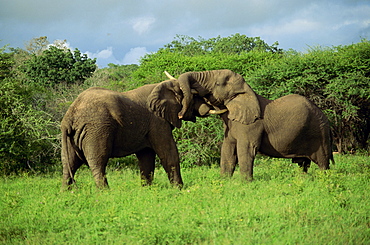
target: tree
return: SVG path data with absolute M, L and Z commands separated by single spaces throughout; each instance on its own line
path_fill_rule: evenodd
M 46 36 L 41 36 L 43 37 L 34 38 L 27 42 L 25 46 L 26 49 L 30 54 L 39 55 L 45 50 L 48 48 L 49 44 L 49 42 Z
M 23 69 L 29 81 L 36 84 L 43 85 L 55 85 L 61 83 L 65 83 L 67 84 L 83 82 L 87 78 L 91 76 L 96 69 L 96 59 L 89 59 L 86 54 L 83 54 L 76 48 L 74 52 L 68 49 L 60 48 L 54 46 L 50 46 L 39 55 L 32 54 L 31 58 L 25 62 Z
M 178 52 L 188 56 L 201 55 L 214 53 L 233 54 L 239 54 L 255 50 L 269 52 L 282 52 L 282 49 L 278 49 L 278 42 L 276 42 L 272 45 L 269 45 L 265 42 L 259 37 L 249 37 L 237 33 L 228 37 L 223 37 L 219 36 L 214 38 L 206 39 L 200 37 L 197 39 L 184 35 L 177 35 L 174 40 L 170 43 L 166 45 L 161 49 L 169 50 L 173 52 Z
M 282 50 L 277 47 L 277 43 L 270 46 L 258 37 L 249 37 L 240 34 L 236 34 L 229 37 L 223 38 L 219 36 L 215 38 L 205 39 L 200 37 L 196 39 L 192 37 L 177 35 L 174 41 L 166 45 L 155 53 L 145 55 L 141 60 L 139 69 L 132 74 L 136 79 L 141 81 L 145 80 L 149 80 L 153 82 L 157 82 L 166 77 L 162 74 L 164 70 L 176 75 L 189 71 L 199 71 L 221 69 L 230 69 L 244 76 L 248 70 L 253 70 L 265 63 L 280 57 Z
M 5 53 L 5 51 L 8 45 L 3 46 L 5 47 L 0 48 L 0 81 L 10 76 L 11 70 L 14 64 L 13 53 Z

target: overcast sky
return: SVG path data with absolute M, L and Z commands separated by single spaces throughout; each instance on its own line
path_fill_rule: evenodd
M 310 46 L 330 46 L 345 45 L 358 42 L 363 38 L 370 39 L 370 0 L 62 0 L 0 0 L 0 45 L 10 44 L 10 46 L 24 48 L 25 43 L 35 37 L 47 36 L 50 43 L 58 39 L 67 40 L 69 47 L 78 49 L 92 58 L 96 58 L 100 67 L 105 67 L 108 63 L 121 64 L 127 64 L 138 63 L 138 59 L 146 53 L 154 52 L 173 40 L 176 34 L 207 38 L 220 36 L 225 37 L 238 33 L 253 37 L 260 37 L 270 45 L 278 40 L 280 48 L 304 51 Z

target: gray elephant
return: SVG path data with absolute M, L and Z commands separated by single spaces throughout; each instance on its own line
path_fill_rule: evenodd
M 190 72 L 180 75 L 178 79 L 185 97 L 183 103 L 190 103 L 192 97 L 191 89 L 197 90 L 200 95 L 208 99 L 212 105 L 220 108 L 226 107 L 228 111 L 221 116 L 224 122 L 224 140 L 221 152 L 221 174 L 232 176 L 237 162 L 239 163 L 241 174 L 248 180 L 253 180 L 253 167 L 255 156 L 257 152 L 273 157 L 286 158 L 292 158 L 294 162 L 299 164 L 306 173 L 311 161 L 315 162 L 322 169 L 329 169 L 329 161 L 333 161 L 331 132 L 329 123 L 327 118 L 319 108 L 303 96 L 297 95 L 288 95 L 273 101 L 256 94 L 240 75 L 229 70 L 217 70 L 201 72 Z
M 126 156 L 135 153 L 138 159 L 143 184 L 152 184 L 155 165 L 155 156 L 158 155 L 171 183 L 181 187 L 183 183 L 180 172 L 179 155 L 172 133 L 174 127 L 181 128 L 181 122 L 177 115 L 181 109 L 181 101 L 183 96 L 177 80 L 168 80 L 157 84 L 146 85 L 127 92 L 121 93 L 101 88 L 91 88 L 81 93 L 67 111 L 61 123 L 62 140 L 63 186 L 65 188 L 75 182 L 74 177 L 76 171 L 83 164 L 87 164 L 91 168 L 97 187 L 107 187 L 108 183 L 105 174 L 106 166 L 109 158 Z M 210 109 L 203 99 L 197 98 L 192 101 L 184 115 L 183 120 L 195 121 L 195 116 L 206 116 Z

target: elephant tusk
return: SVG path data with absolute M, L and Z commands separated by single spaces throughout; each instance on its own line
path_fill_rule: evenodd
M 211 110 L 210 109 L 209 114 L 219 115 L 224 113 L 228 111 L 227 109 L 224 109 L 220 110 Z
M 191 93 L 194 94 L 199 94 L 199 92 L 197 90 L 193 89 L 191 89 Z
M 166 71 L 164 71 L 165 75 L 170 79 L 177 79 L 175 78 Z

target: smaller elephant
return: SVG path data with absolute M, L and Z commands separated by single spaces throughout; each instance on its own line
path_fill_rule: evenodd
M 64 188 L 75 182 L 74 177 L 76 171 L 83 164 L 87 164 L 91 168 L 97 187 L 109 187 L 105 174 L 106 166 L 109 158 L 123 157 L 133 153 L 137 156 L 143 184 L 152 184 L 155 166 L 155 156 L 158 155 L 171 183 L 180 187 L 184 184 L 180 173 L 179 154 L 172 133 L 174 127 L 181 128 L 181 122 L 177 115 L 182 108 L 181 103 L 183 96 L 177 80 L 168 80 L 157 84 L 150 84 L 127 92 L 121 93 L 102 88 L 90 88 L 80 94 L 67 111 L 61 123 L 62 141 L 63 186 Z M 195 121 L 195 116 L 206 116 L 211 108 L 202 98 L 196 96 L 181 120 Z
M 288 95 L 273 101 L 267 99 L 255 93 L 242 76 L 232 71 L 226 69 L 198 72 L 188 72 L 180 75 L 178 79 L 180 87 L 184 94 L 183 109 L 179 114 L 180 119 L 192 98 L 192 89 L 196 90 L 199 96 L 204 97 L 214 107 L 228 110 L 221 116 L 225 125 L 224 140 L 221 151 L 221 174 L 231 176 L 234 172 L 236 163 L 239 163 L 241 173 L 248 181 L 253 179 L 253 165 L 256 153 L 260 152 L 271 157 L 291 158 L 302 167 L 306 173 L 311 161 L 315 162 L 322 169 L 329 169 L 329 161 L 333 161 L 332 148 L 332 140 L 329 122 L 327 118 L 319 108 L 303 96 L 297 95 Z

